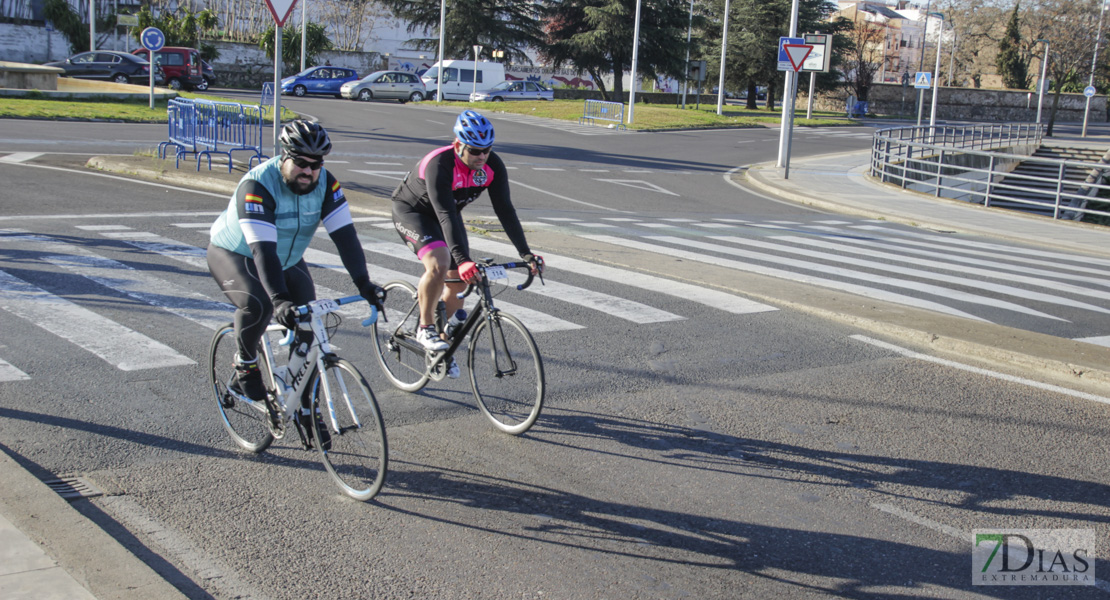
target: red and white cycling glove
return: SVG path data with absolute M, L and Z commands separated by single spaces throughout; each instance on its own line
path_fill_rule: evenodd
M 461 264 L 458 269 L 459 275 L 462 280 L 468 283 L 476 283 L 479 277 L 479 272 L 476 264 L 472 261 L 466 261 Z

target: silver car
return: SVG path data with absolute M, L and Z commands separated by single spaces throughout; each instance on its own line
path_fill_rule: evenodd
M 366 101 L 377 99 L 395 99 L 402 103 L 409 101 L 422 101 L 426 95 L 425 85 L 416 74 L 400 71 L 377 71 L 366 76 L 359 80 L 346 83 L 340 89 L 341 97 Z
M 491 101 L 496 102 L 510 100 L 537 100 L 554 101 L 554 91 L 542 84 L 529 81 L 506 81 L 502 82 L 487 90 L 481 91 L 471 95 L 472 101 Z

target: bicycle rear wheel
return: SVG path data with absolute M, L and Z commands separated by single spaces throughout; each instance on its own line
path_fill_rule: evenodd
M 385 304 L 385 312 L 388 322 L 384 322 L 380 317 L 374 324 L 374 340 L 379 362 L 387 378 L 396 388 L 409 392 L 420 390 L 427 384 L 429 377 L 426 371 L 425 351 L 415 341 L 415 334 L 419 321 L 419 308 L 416 302 L 416 290 L 412 285 L 404 281 L 394 281 L 383 286 L 387 293 Z
M 230 323 L 217 330 L 213 337 L 210 350 L 209 371 L 210 381 L 224 425 L 235 442 L 241 447 L 251 452 L 260 453 L 269 447 L 274 439 L 270 431 L 268 412 L 264 403 L 247 400 L 232 393 L 228 388 L 235 371 L 233 361 L 237 348 L 234 325 Z M 266 359 L 260 349 L 258 353 L 260 370 L 264 373 L 269 373 L 269 366 L 265 363 Z
M 474 331 L 469 340 L 468 363 L 473 393 L 481 410 L 497 428 L 509 434 L 518 435 L 528 430 L 536 421 L 541 411 L 545 393 L 545 380 L 541 356 L 531 335 L 519 319 L 498 310 L 489 315 Z
M 345 360 L 332 357 L 326 360 L 325 376 L 315 375 L 312 384 L 312 410 L 322 416 L 324 432 L 319 425 L 311 428 L 316 447 L 327 470 L 345 493 L 356 500 L 368 501 L 381 490 L 387 472 L 388 454 L 385 428 L 377 402 L 369 386 L 357 368 Z M 330 397 L 331 405 L 326 401 Z

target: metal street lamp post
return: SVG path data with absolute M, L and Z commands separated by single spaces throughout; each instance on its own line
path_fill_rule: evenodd
M 300 71 L 303 72 L 306 67 L 306 24 L 307 2 L 306 0 L 301 5 L 301 14 L 302 18 L 301 23 L 301 44 L 300 67 Z
M 716 115 L 723 115 L 723 107 L 725 95 L 725 75 L 729 17 L 730 13 L 730 0 L 725 0 L 723 21 L 721 59 L 718 91 L 717 108 Z
M 629 105 L 627 119 L 627 124 L 632 124 L 634 116 L 635 95 L 638 79 L 637 73 L 638 69 L 638 41 L 640 28 L 641 0 L 637 0 L 635 14 L 634 37 L 633 49 L 631 65 L 631 75 L 629 99 Z
M 473 45 L 474 55 L 474 65 L 472 73 L 473 84 L 472 87 L 472 93 L 469 101 L 474 103 L 476 94 L 476 86 L 478 75 L 478 62 L 479 54 L 482 49 L 482 45 Z
M 1043 102 L 1045 87 L 1048 60 L 1049 58 L 1049 48 L 1050 44 L 1048 40 L 1044 39 L 1038 39 L 1037 42 L 1043 42 L 1045 45 L 1045 52 L 1042 61 L 1042 71 L 1039 83 L 1038 104 L 1035 123 L 1039 125 L 1041 123 Z
M 1101 39 L 1101 32 L 1103 23 L 1103 19 L 1106 7 L 1106 0 L 1101 0 L 1101 5 L 1100 14 L 1096 36 L 1088 87 L 1093 87 L 1094 74 L 1097 64 L 1097 59 L 1099 47 Z M 1082 131 L 1081 137 L 1087 137 L 1087 132 L 1088 120 L 1090 108 L 1090 103 L 1091 97 L 1087 95 L 1086 101 Z
M 446 0 L 441 0 L 441 8 L 439 34 L 438 64 L 437 73 L 436 100 L 438 102 L 443 100 L 442 94 L 444 49 L 445 18 L 446 6 Z
M 682 108 L 686 109 L 686 98 L 689 76 L 690 50 L 692 35 L 693 0 L 690 0 L 688 32 L 686 52 L 686 59 L 684 71 L 685 75 L 683 82 L 682 101 Z
M 939 77 L 940 63 L 944 21 L 944 15 L 941 13 L 929 13 L 939 17 L 941 21 L 940 26 L 938 29 L 936 55 L 935 69 L 933 79 L 933 93 L 931 106 L 930 123 L 930 128 L 934 127 L 936 119 L 938 99 Z M 929 133 L 932 137 L 933 133 L 932 128 Z

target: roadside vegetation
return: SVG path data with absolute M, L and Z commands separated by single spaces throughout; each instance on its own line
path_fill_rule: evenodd
M 154 109 L 149 108 L 149 100 L 143 95 L 133 100 L 113 101 L 55 100 L 44 97 L 33 98 L 0 98 L 0 118 L 13 118 L 165 123 L 167 119 L 167 101 L 156 101 Z M 641 130 L 756 127 L 780 122 L 780 112 L 763 109 L 751 110 L 738 105 L 725 105 L 720 116 L 716 114 L 716 105 L 703 103 L 697 108 L 689 101 L 686 110 L 670 105 L 636 104 L 633 121 L 627 128 Z M 525 114 L 540 117 L 576 122 L 582 114 L 584 102 L 580 100 L 557 100 L 553 102 L 497 102 L 477 103 L 447 102 L 426 104 L 460 110 L 471 108 L 490 114 L 503 113 Z M 803 111 L 795 116 L 795 125 L 853 125 L 839 113 L 813 113 L 817 118 L 806 120 Z M 195 94 L 184 92 L 183 97 L 225 101 L 229 99 L 209 94 Z M 299 116 L 282 106 L 283 120 L 291 120 Z

